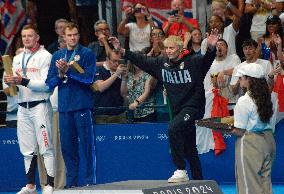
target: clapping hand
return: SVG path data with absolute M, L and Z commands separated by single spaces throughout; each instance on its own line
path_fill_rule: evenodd
M 63 75 L 68 71 L 69 67 L 68 63 L 64 60 L 62 59 L 58 60 L 56 62 L 56 67 L 57 67 L 59 71 L 59 75 L 62 76 Z

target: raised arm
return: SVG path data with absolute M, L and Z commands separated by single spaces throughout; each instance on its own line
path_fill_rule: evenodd
M 215 58 L 216 54 L 216 49 L 215 47 L 217 42 L 219 38 L 218 30 L 217 29 L 213 29 L 210 34 L 207 38 L 207 43 L 208 47 L 206 52 L 202 59 L 202 60 L 201 68 L 202 66 L 201 77 L 203 81 L 205 77 L 213 62 Z
M 114 46 L 114 48 L 120 50 L 125 59 L 126 59 L 130 60 L 133 64 L 137 66 L 144 71 L 153 76 L 157 78 L 159 77 L 160 71 L 160 66 L 163 65 L 163 64 L 165 60 L 163 57 L 149 57 L 142 54 L 135 53 L 124 49 L 120 46 L 120 43 L 118 39 L 114 37 L 112 37 L 108 40 L 110 40 Z

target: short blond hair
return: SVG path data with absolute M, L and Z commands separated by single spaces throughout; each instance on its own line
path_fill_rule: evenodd
M 212 3 L 211 8 L 214 8 L 212 7 L 216 5 L 219 6 L 224 9 L 226 9 L 226 4 L 224 0 L 213 0 Z
M 163 41 L 164 46 L 166 46 L 169 42 L 173 42 L 177 44 L 177 46 L 181 49 L 183 46 L 183 41 L 180 36 L 171 35 Z

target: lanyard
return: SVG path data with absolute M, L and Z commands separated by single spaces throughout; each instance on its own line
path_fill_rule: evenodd
M 38 49 L 34 52 L 32 52 L 32 53 L 28 58 L 26 62 L 25 64 L 25 62 L 26 52 L 24 52 L 22 59 L 22 65 L 23 77 L 27 77 L 27 65 L 29 61 L 32 57 L 39 49 Z
M 68 63 L 70 63 L 74 58 L 78 50 L 78 47 L 80 46 L 77 45 L 72 53 L 71 57 L 69 58 Z M 67 48 L 65 51 L 65 57 L 64 57 L 67 62 Z

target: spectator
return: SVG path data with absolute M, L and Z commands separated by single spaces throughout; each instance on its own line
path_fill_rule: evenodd
M 215 96 L 215 92 L 218 92 L 218 96 L 221 96 L 231 103 L 235 103 L 236 101 L 235 97 L 231 93 L 229 89 L 229 85 L 233 70 L 233 68 L 241 63 L 240 59 L 236 54 L 228 55 L 228 46 L 225 40 L 219 39 L 216 45 L 217 50 L 216 57 L 211 66 L 205 77 L 204 81 L 205 97 L 206 101 L 205 108 L 205 113 L 204 118 L 211 118 L 217 115 L 212 115 L 213 105 Z M 224 141 L 216 132 L 212 132 L 212 130 L 204 127 L 198 127 L 196 132 L 197 136 L 196 142 L 199 154 L 206 153 L 211 150 L 215 150 L 215 154 L 218 155 L 223 151 L 224 151 L 225 147 L 219 144 L 217 140 L 222 141 L 223 145 L 225 145 Z M 222 114 L 223 106 L 219 110 Z M 223 113 L 227 111 L 227 106 L 225 111 Z M 228 107 L 228 108 L 232 109 L 232 107 Z M 224 116 L 220 115 L 218 116 Z
M 273 122 L 272 116 L 275 110 L 271 97 L 268 85 L 265 79 L 265 74 L 262 70 L 262 67 L 258 64 L 253 63 L 251 64 L 247 64 L 241 67 L 237 71 L 236 76 L 240 77 L 240 86 L 246 90 L 246 94 L 239 99 L 234 110 L 234 126 L 236 127 L 233 131 L 236 136 L 237 134 L 237 139 L 235 143 L 235 156 L 236 182 L 238 193 L 243 194 L 252 193 L 250 194 L 263 193 L 272 194 L 271 172 L 276 151 L 276 146 L 273 134 L 273 129 L 275 125 Z
M 168 121 L 169 119 L 168 109 L 166 106 L 167 102 L 166 101 L 166 97 L 164 94 L 164 87 L 162 82 L 157 80 L 153 77 L 151 77 L 150 84 L 151 87 L 153 87 L 153 94 L 155 98 L 155 104 L 159 106 L 165 105 L 164 106 L 166 107 L 157 107 L 156 110 L 156 117 L 158 122 Z M 147 55 L 148 56 L 155 57 L 162 56 L 166 56 L 165 50 L 164 47 L 163 42 L 165 38 L 165 34 L 162 28 L 158 27 L 154 27 L 151 31 L 151 46 L 143 50 Z
M 185 32 L 189 32 L 193 30 L 193 28 L 199 28 L 199 25 L 197 20 L 192 18 L 186 18 L 184 15 L 184 8 L 185 10 L 184 4 L 184 0 L 172 0 L 171 3 L 171 7 L 172 11 L 175 10 L 179 13 L 171 15 L 168 17 L 168 21 L 164 22 L 163 25 L 163 29 L 167 37 L 168 36 L 172 35 L 181 36 L 183 40 Z
M 147 56 L 151 56 L 153 57 L 161 55 L 165 55 L 163 41 L 165 38 L 165 34 L 162 28 L 158 27 L 153 27 L 150 34 L 150 47 L 144 48 L 142 52 L 147 54 Z
M 93 92 L 90 86 L 93 82 L 95 73 L 95 64 L 96 60 L 94 55 L 91 50 L 84 47 L 79 44 L 79 29 L 77 25 L 73 23 L 68 23 L 64 30 L 64 37 L 66 42 L 67 48 L 56 51 L 52 58 L 51 64 L 46 81 L 49 90 L 53 90 L 58 85 L 58 103 L 59 121 L 60 137 L 62 152 L 66 168 L 66 188 L 78 186 L 79 161 L 83 162 L 82 166 L 84 170 L 81 172 L 82 180 L 82 185 L 93 184 L 94 169 L 93 162 L 94 139 L 92 110 L 94 106 L 93 99 Z M 80 74 L 74 71 L 69 65 L 71 61 L 75 61 L 83 68 L 84 72 Z M 81 158 L 79 158 L 79 142 L 82 151 Z
M 228 0 L 230 1 L 225 1 L 227 10 L 226 11 L 226 16 L 230 18 L 234 16 L 232 15 L 237 15 L 237 17 L 241 17 L 243 14 L 245 6 L 245 4 L 244 0 Z
M 95 53 L 96 57 L 96 64 L 97 66 L 101 66 L 105 63 L 106 59 L 106 57 L 110 55 L 111 49 L 113 49 L 113 46 L 108 43 L 108 39 L 110 35 L 110 31 L 109 24 L 104 20 L 99 20 L 94 24 L 95 34 L 98 39 L 98 41 L 90 43 L 88 47 L 89 48 Z
M 228 55 L 236 54 L 236 51 L 235 38 L 239 28 L 239 19 L 238 17 L 234 17 L 233 23 L 226 27 L 224 27 L 224 23 L 221 17 L 217 16 L 218 15 L 214 15 L 209 19 L 209 23 L 208 32 L 215 28 L 218 29 L 219 33 L 220 33 L 220 37 L 224 39 L 227 43 L 229 47 L 228 48 Z M 207 46 L 207 38 L 206 38 L 202 41 L 201 48 L 201 54 L 205 54 Z
M 154 104 L 154 99 L 151 92 L 151 88 L 152 88 L 150 84 L 151 76 L 142 70 L 138 67 L 131 64 L 130 65 L 130 69 L 127 80 L 126 75 L 121 79 L 123 79 L 122 84 L 122 88 L 121 92 L 125 99 L 126 98 L 128 97 L 129 110 L 134 111 L 133 120 L 135 122 L 152 122 L 156 120 L 154 109 L 153 107 L 149 108 L 141 108 L 137 107 L 140 106 L 144 104 L 147 106 L 153 106 Z
M 252 22 L 250 30 L 251 35 L 252 39 L 256 40 L 264 35 L 266 30 L 265 31 L 266 26 L 265 22 L 266 22 L 267 17 L 271 14 L 272 2 L 271 0 L 246 0 L 245 3 L 245 11 L 243 12 L 253 15 Z
M 194 28 L 190 34 L 190 32 L 186 32 L 185 35 L 183 48 L 188 50 L 193 53 L 197 54 L 201 54 L 201 49 L 202 35 L 201 30 L 197 28 Z
M 278 105 L 278 112 L 276 112 L 276 123 L 277 123 L 282 120 L 283 120 L 284 116 L 284 82 L 283 84 L 284 76 L 284 70 L 283 61 L 280 65 L 279 63 L 274 70 L 275 71 L 274 80 L 273 94 L 277 95 L 276 96 L 276 100 Z M 282 63 L 282 67 L 281 69 L 281 65 Z
M 249 40 L 244 41 L 243 46 L 243 50 L 246 60 L 234 68 L 231 81 L 230 83 L 232 92 L 236 95 L 242 95 L 240 92 L 240 83 L 239 79 L 235 75 L 238 69 L 244 65 L 252 63 L 252 65 L 255 63 L 260 64 L 264 73 L 268 83 L 269 83 L 269 86 L 272 86 L 273 84 L 274 75 L 273 74 L 275 73 L 273 69 L 272 64 L 267 60 L 259 59 L 257 56 L 257 47 L 258 45 L 256 41 L 252 39 L 247 39 Z
M 59 45 L 58 50 L 65 48 L 66 48 L 66 43 L 64 39 L 64 36 L 60 37 L 59 37 L 58 41 Z
M 259 45 L 258 46 L 260 50 L 261 48 L 261 58 L 266 60 L 270 60 L 270 61 L 275 67 L 275 64 L 279 58 L 283 58 L 282 49 L 283 29 L 281 25 L 281 21 L 279 17 L 277 16 L 270 16 L 267 18 L 266 25 L 266 31 L 264 35 L 260 38 L 258 40 Z M 280 43 L 277 42 L 281 41 L 280 42 Z
M 95 108 L 100 107 L 105 107 L 98 110 L 95 110 L 95 119 L 97 124 L 106 123 L 126 123 L 126 115 L 124 109 L 120 109 L 124 104 L 122 95 L 120 94 L 122 81 L 122 76 L 126 74 L 127 67 L 123 64 L 120 64 L 121 55 L 119 51 L 113 50 L 115 51 L 111 51 L 110 55 L 106 62 L 102 66 L 97 68 L 96 76 L 96 80 L 95 82 L 97 86 L 97 90 L 99 90 L 95 92 Z M 106 107 L 118 107 L 118 109 L 107 109 Z
M 149 57 L 122 49 L 118 40 L 114 38 L 111 39 L 115 48 L 118 48 L 123 53 L 125 58 L 130 60 L 137 66 L 164 83 L 174 116 L 173 120 L 169 123 L 169 140 L 174 164 L 177 169 L 172 176 L 168 180 L 169 183 L 189 181 L 186 169 L 186 163 L 184 159 L 189 161 L 193 179 L 198 180 L 203 179 L 201 165 L 196 147 L 196 139 L 195 120 L 203 117 L 204 112 L 203 108 L 205 104 L 204 90 L 202 81 L 215 56 L 214 48 L 218 38 L 218 32 L 214 30 L 208 39 L 209 49 L 207 54 L 203 57 L 196 55 L 188 55 L 188 52 L 181 53 L 183 44 L 181 37 L 175 36 L 169 36 L 164 42 L 167 57 Z
M 131 51 L 140 51 L 144 48 L 150 46 L 150 38 L 151 26 L 154 26 L 150 13 L 145 5 L 141 3 L 138 3 L 133 6 L 133 8 L 129 7 L 125 10 L 125 15 L 126 17 L 120 23 L 118 27 L 117 32 L 125 37 L 129 36 L 129 46 Z M 127 23 L 129 18 L 132 13 L 134 17 L 134 22 Z
M 272 15 L 274 15 L 279 16 L 280 20 L 281 18 L 282 29 L 284 26 L 284 12 L 283 14 L 284 8 L 284 0 L 276 0 L 272 2 L 273 6 L 272 4 Z
M 232 20 L 230 18 L 226 17 L 226 11 L 227 9 L 225 1 L 221 0 L 213 0 L 212 3 L 211 7 L 212 13 L 212 15 L 215 15 L 221 17 L 224 23 L 224 25 L 225 27 L 232 23 Z
M 212 3 L 212 15 L 216 15 L 221 17 L 224 23 L 225 27 L 229 26 L 232 23 L 234 15 L 238 16 L 236 17 L 241 17 L 243 12 L 244 6 L 244 1 L 242 0 L 237 0 L 237 2 L 232 0 L 228 1 L 220 0 L 213 0 Z
M 60 18 L 62 19 L 57 19 L 55 22 L 55 31 L 58 36 L 57 40 L 50 44 L 47 48 L 48 51 L 52 54 L 60 48 L 60 44 L 59 42 L 61 38 L 62 38 L 64 33 L 64 29 L 66 25 L 69 22 L 65 19 Z
M 44 81 L 47 75 L 51 57 L 51 55 L 38 43 L 39 39 L 38 31 L 34 25 L 25 25 L 21 32 L 24 51 L 14 57 L 13 62 L 13 70 L 14 76 L 7 75 L 3 77 L 6 84 L 13 84 L 17 85 L 19 90 L 18 97 L 18 104 L 19 104 L 17 116 L 18 120 L 17 125 L 17 132 L 20 149 L 24 156 L 27 181 L 27 185 L 20 190 L 17 194 L 36 193 L 35 176 L 37 164 L 37 148 L 44 159 L 44 164 L 47 174 L 47 183 L 43 190 L 43 194 L 51 194 L 54 189 L 54 178 L 55 174 L 54 163 L 54 150 L 52 142 L 52 132 L 51 119 L 52 114 L 51 105 L 49 99 L 50 93 L 46 91 Z

